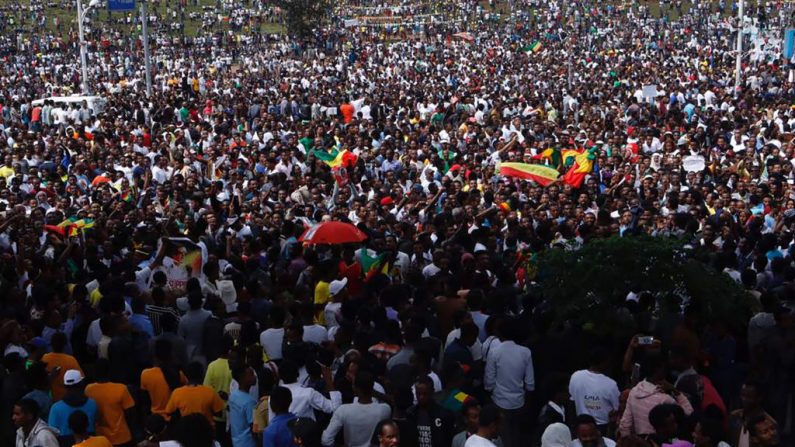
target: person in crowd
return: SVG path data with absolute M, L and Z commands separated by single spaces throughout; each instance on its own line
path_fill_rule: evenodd
M 305 418 L 297 418 L 288 422 L 288 426 L 293 436 L 293 441 L 296 446 L 321 447 L 321 437 L 320 428 L 317 423 L 318 422 Z
M 101 435 L 91 436 L 88 432 L 88 427 L 89 421 L 87 415 L 79 410 L 72 413 L 69 417 L 69 427 L 73 434 L 74 438 L 74 446 L 79 447 L 112 447 L 113 445 L 111 441 L 106 437 Z
M 453 413 L 442 407 L 433 399 L 434 387 L 433 381 L 428 376 L 420 376 L 415 383 L 416 400 L 417 404 L 408 409 L 407 418 L 416 428 L 418 433 L 418 445 L 423 446 L 430 446 L 437 447 L 451 445 L 454 434 L 455 417 Z
M 36 401 L 29 399 L 23 399 L 15 403 L 13 413 L 13 422 L 16 429 L 16 436 L 15 447 L 32 447 L 36 446 L 45 447 L 59 447 L 58 432 L 50 426 L 39 417 L 40 410 Z
M 328 426 L 322 433 L 322 445 L 332 446 L 338 433 L 342 429 L 345 445 L 356 447 L 364 447 L 369 446 L 374 431 L 379 421 L 389 418 L 392 412 L 388 404 L 382 403 L 374 403 L 373 398 L 374 377 L 366 371 L 360 371 L 355 377 L 353 390 L 356 397 L 356 402 L 348 404 L 343 404 L 334 411 Z
M 465 443 L 465 447 L 495 447 L 496 445 L 493 441 L 500 433 L 501 411 L 495 404 L 490 404 L 481 408 L 478 419 L 478 428 L 477 432 L 468 437 Z
M 42 362 L 36 362 L 29 365 L 26 371 L 26 376 L 27 386 L 32 390 L 23 396 L 23 399 L 30 399 L 35 401 L 39 406 L 39 417 L 43 420 L 47 420 L 52 402 L 50 394 L 51 387 L 50 385 L 51 379 L 46 367 L 46 364 Z
M 62 439 L 72 436 L 72 432 L 68 424 L 69 416 L 76 411 L 80 411 L 87 415 L 89 423 L 88 426 L 88 433 L 96 433 L 95 426 L 98 416 L 98 406 L 95 400 L 87 396 L 85 391 L 86 387 L 85 378 L 81 372 L 77 370 L 69 370 L 65 372 L 63 381 L 66 391 L 63 399 L 53 404 L 50 410 L 48 421 L 48 425 L 57 430 L 58 436 Z
M 572 447 L 615 447 L 617 443 L 613 440 L 603 436 L 594 417 L 587 414 L 581 414 L 575 418 L 573 425 L 574 440 L 572 442 Z
M 794 11 L 788 2 L 473 0 L 345 2 L 306 2 L 301 21 L 281 2 L 149 2 L 146 24 L 150 51 L 143 51 L 134 14 L 109 14 L 86 6 L 80 34 L 61 18 L 65 4 L 54 1 L 0 7 L 0 380 L 0 445 L 14 445 L 21 425 L 23 445 L 50 442 L 48 428 L 15 410 L 19 401 L 32 398 L 64 446 L 75 443 L 68 416 L 81 410 L 88 418 L 87 434 L 105 436 L 112 444 L 176 447 L 246 445 L 271 426 L 279 445 L 322 445 L 324 431 L 339 431 L 333 442 L 442 446 L 468 443 L 498 443 L 477 420 L 490 402 L 500 410 L 499 441 L 508 446 L 569 445 L 568 433 L 584 445 L 615 437 L 617 444 L 792 445 L 795 261 L 795 81 L 786 33 Z M 276 383 L 291 396 L 274 411 L 270 398 Z M 368 375 L 374 378 L 369 401 L 355 383 Z M 139 426 L 154 413 L 164 421 L 147 434 Z M 120 387 L 127 387 L 136 415 L 123 415 L 129 403 Z M 85 40 L 86 64 L 74 55 Z M 352 414 L 350 404 L 379 410 Z M 744 30 L 743 51 L 737 51 L 737 30 Z M 249 425 L 251 400 L 258 402 Z M 477 416 L 469 401 L 483 405 Z M 389 416 L 393 425 L 374 426 Z
M 140 385 L 141 393 L 149 403 L 150 411 L 154 414 L 167 415 L 166 408 L 172 392 L 176 389 L 187 384 L 187 380 L 184 375 L 172 361 L 173 348 L 167 339 L 159 339 L 155 341 L 154 352 L 155 366 L 144 370 L 141 374 Z
M 271 408 L 270 413 L 269 423 L 263 434 L 264 445 L 279 447 L 288 447 L 293 445 L 295 434 L 289 429 L 288 424 L 292 421 L 297 419 L 295 415 L 289 411 L 292 401 L 292 392 L 287 388 L 279 386 L 272 391 L 269 399 L 269 403 Z
M 126 445 L 132 441 L 132 434 L 129 427 L 129 421 L 134 421 L 134 411 L 135 403 L 126 385 L 109 381 L 109 365 L 107 360 L 99 360 L 95 365 L 95 382 L 88 384 L 85 389 L 86 396 L 95 401 L 97 406 L 97 413 L 102 416 L 96 420 L 96 433 L 106 438 L 113 445 Z
M 64 352 L 68 339 L 66 334 L 61 332 L 53 333 L 50 343 L 52 350 L 42 356 L 41 361 L 47 365 L 47 369 L 50 374 L 54 376 L 51 383 L 52 401 L 57 402 L 61 400 L 66 393 L 66 390 L 63 379 L 66 372 L 70 370 L 76 370 L 82 373 L 82 370 L 76 358 L 71 355 Z
M 314 409 L 331 415 L 341 404 L 341 394 L 335 390 L 335 386 L 331 376 L 330 368 L 322 365 L 321 369 L 326 388 L 330 397 L 328 398 L 314 389 L 305 387 L 298 383 L 299 370 L 296 364 L 286 359 L 279 368 L 282 386 L 290 391 L 292 396 L 289 408 L 291 413 L 299 417 L 314 419 Z
M 255 382 L 256 378 L 255 372 L 250 368 L 246 367 L 238 367 L 233 372 L 233 378 L 238 384 L 237 389 L 231 392 L 228 400 L 230 431 L 233 447 L 255 447 L 257 439 L 252 431 L 253 417 L 257 401 L 249 392 Z
M 400 444 L 400 432 L 397 424 L 392 419 L 385 419 L 376 424 L 371 445 L 381 447 L 398 447 Z
M 503 331 L 505 338 L 494 353 L 489 357 L 485 372 L 484 381 L 485 389 L 491 392 L 494 403 L 504 412 L 501 437 L 505 447 L 517 447 L 522 445 L 523 428 L 520 422 L 525 410 L 525 395 L 535 390 L 535 380 L 532 357 L 529 348 L 516 343 L 521 339 L 521 322 L 517 319 L 508 319 L 503 324 Z
M 594 418 L 600 430 L 606 432 L 607 427 L 619 409 L 619 397 L 620 393 L 616 382 L 607 375 L 610 363 L 609 352 L 603 348 L 596 348 L 592 350 L 588 368 L 575 372 L 571 377 L 569 383 L 569 391 L 578 416 L 583 415 L 588 415 Z
M 173 390 L 166 406 L 164 413 L 172 417 L 177 413 L 181 417 L 195 413 L 199 413 L 208 419 L 214 428 L 214 418 L 222 412 L 226 407 L 225 403 L 214 389 L 203 384 L 204 373 L 202 365 L 198 362 L 194 362 L 189 364 L 186 370 L 185 375 L 187 379 L 187 385 L 182 386 Z
M 729 444 L 725 441 L 726 435 L 721 419 L 708 415 L 702 415 L 694 427 L 692 435 L 693 443 L 694 447 L 729 447 Z
M 761 414 L 773 422 L 775 420 L 763 409 L 763 402 L 766 388 L 764 384 L 752 380 L 748 380 L 742 385 L 740 393 L 741 408 L 734 411 L 730 414 L 729 420 L 730 440 L 734 446 L 741 447 L 746 447 L 750 446 L 750 436 L 748 422 L 753 418 Z
M 750 445 L 756 447 L 780 447 L 780 437 L 777 423 L 764 415 L 756 415 L 748 421 L 747 427 L 748 426 Z
M 478 431 L 479 416 L 481 408 L 480 404 L 475 399 L 471 399 L 462 404 L 460 411 L 463 419 L 464 429 L 453 437 L 452 444 L 453 447 L 463 447 L 467 439 Z
M 572 436 L 569 427 L 562 423 L 553 423 L 546 428 L 541 437 L 541 447 L 562 447 L 570 445 L 572 442 Z
M 693 409 L 686 397 L 677 390 L 671 383 L 666 381 L 667 373 L 667 367 L 666 360 L 660 353 L 647 355 L 645 366 L 645 378 L 632 388 L 628 395 L 626 405 L 619 424 L 619 432 L 622 436 L 633 435 L 649 436 L 655 433 L 655 429 L 650 417 L 651 411 L 659 405 L 669 404 L 680 407 L 685 416 L 693 413 Z M 674 416 L 673 409 L 664 415 L 660 417 L 667 420 Z
M 654 445 L 659 445 L 670 444 L 679 441 L 679 437 L 684 420 L 685 415 L 681 407 L 675 404 L 667 403 L 663 403 L 657 405 L 651 409 L 648 416 L 649 422 L 654 432 L 645 436 Z

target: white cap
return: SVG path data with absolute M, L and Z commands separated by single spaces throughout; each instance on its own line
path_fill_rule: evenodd
M 67 371 L 64 375 L 64 385 L 68 386 L 75 385 L 79 383 L 83 380 L 83 376 L 81 372 L 77 370 L 72 369 Z
M 346 276 L 340 280 L 333 280 L 329 285 L 330 296 L 335 296 L 346 287 L 348 280 Z

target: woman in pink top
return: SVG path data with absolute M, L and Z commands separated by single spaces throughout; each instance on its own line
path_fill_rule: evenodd
M 650 354 L 646 360 L 646 378 L 632 388 L 627 399 L 627 403 L 619 424 L 619 432 L 621 436 L 638 435 L 649 435 L 654 433 L 654 429 L 649 421 L 649 412 L 656 406 L 662 404 L 677 404 L 682 408 L 686 415 L 691 415 L 693 409 L 687 398 L 676 390 L 672 384 L 666 381 L 666 365 L 664 357 L 659 354 Z

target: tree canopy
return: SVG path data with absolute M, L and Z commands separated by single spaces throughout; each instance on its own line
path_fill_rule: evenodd
M 329 15 L 331 4 L 330 0 L 280 0 L 279 5 L 283 10 L 285 15 L 285 21 L 288 34 L 297 39 L 305 39 L 311 37 L 315 29 L 318 28 Z
M 680 240 L 648 237 L 615 238 L 591 241 L 579 250 L 550 249 L 542 252 L 538 259 L 538 291 L 547 302 L 557 321 L 574 321 L 601 335 L 609 335 L 622 331 L 625 320 L 619 311 L 623 307 L 629 293 L 649 292 L 661 303 L 670 305 L 691 304 L 708 321 L 721 320 L 734 327 L 742 327 L 747 323 L 754 301 L 747 292 L 727 275 L 695 257 L 693 251 Z

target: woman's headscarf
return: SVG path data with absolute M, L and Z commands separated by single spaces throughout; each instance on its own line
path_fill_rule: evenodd
M 569 447 L 572 441 L 572 438 L 570 430 L 564 423 L 554 423 L 546 428 L 541 438 L 541 447 Z

